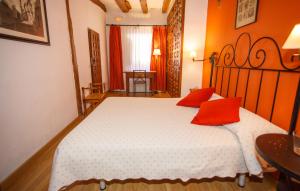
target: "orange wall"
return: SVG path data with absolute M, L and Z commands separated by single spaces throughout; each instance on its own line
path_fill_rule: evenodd
M 217 1 L 218 0 L 209 0 L 208 10 L 207 33 L 205 51 L 205 57 L 209 57 L 210 53 L 215 51 L 220 53 L 223 46 L 228 43 L 232 43 L 235 44 L 237 38 L 241 33 L 246 32 L 251 33 L 252 42 L 262 36 L 269 36 L 274 38 L 281 47 L 296 23 L 300 23 L 300 0 L 259 0 L 257 22 L 235 30 L 235 19 L 237 0 L 221 0 L 219 7 Z M 294 94 L 296 90 L 297 82 L 299 75 L 289 75 L 287 76 L 283 76 L 279 84 L 279 94 L 278 100 L 275 105 L 274 118 L 273 122 L 278 125 L 288 130 L 291 113 L 293 106 Z M 268 80 L 264 80 L 262 87 L 262 102 L 266 103 L 261 105 L 264 105 L 268 104 L 269 109 L 271 106 L 267 94 L 273 85 L 274 77 L 272 74 L 267 74 Z M 256 83 L 259 78 L 255 78 L 255 76 L 260 74 L 253 73 L 250 78 L 251 88 L 255 88 L 250 93 L 246 106 L 248 109 L 253 111 L 256 103 L 253 95 L 255 91 Z M 210 66 L 208 62 L 204 63 L 203 76 L 203 86 L 207 87 L 209 84 Z M 290 51 L 283 50 L 281 51 L 284 63 L 288 61 L 292 52 Z M 266 106 L 259 108 L 259 114 L 267 118 L 269 114 L 266 111 Z M 238 49 L 245 51 L 249 45 L 241 43 Z M 271 56 L 269 62 L 272 68 L 277 58 Z M 244 77 L 242 73 L 240 80 Z M 240 90 L 246 87 L 239 87 Z M 226 92 L 226 86 L 224 91 L 221 92 Z

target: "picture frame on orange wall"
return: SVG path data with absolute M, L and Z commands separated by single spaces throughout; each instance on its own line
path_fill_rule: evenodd
M 50 45 L 50 41 L 49 34 L 47 17 L 45 0 L 0 0 L 0 38 L 2 38 L 21 41 L 46 45 Z
M 259 0 L 237 0 L 236 16 L 235 29 L 251 24 L 256 22 L 257 19 L 258 9 Z

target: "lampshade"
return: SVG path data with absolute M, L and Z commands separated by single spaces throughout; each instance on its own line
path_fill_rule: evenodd
M 154 49 L 153 54 L 155 56 L 160 56 L 161 54 L 161 50 L 159 49 Z
M 296 24 L 293 29 L 289 35 L 282 48 L 285 49 L 300 49 L 300 24 Z

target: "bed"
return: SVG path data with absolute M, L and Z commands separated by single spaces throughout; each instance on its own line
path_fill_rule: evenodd
M 96 179 L 108 181 L 115 180 L 140 179 L 155 180 L 176 180 L 187 181 L 191 179 L 197 179 L 219 177 L 235 177 L 239 174 L 261 175 L 262 169 L 256 157 L 254 145 L 256 136 L 266 133 L 286 133 L 285 131 L 266 120 L 245 109 L 240 108 L 240 122 L 222 126 L 201 126 L 191 124 L 191 120 L 199 109 L 193 108 L 179 107 L 175 105 L 180 98 L 134 98 L 120 97 L 118 98 L 108 98 L 69 134 L 63 140 L 57 148 L 54 158 L 49 191 L 63 190 L 67 186 L 78 180 L 85 180 Z M 211 99 L 221 99 L 220 95 L 214 94 Z M 223 74 L 221 85 L 223 85 Z
M 116 179 L 120 180 L 144 178 L 148 180 L 175 179 L 179 178 L 184 181 L 191 179 L 210 178 L 215 176 L 222 177 L 235 177 L 237 173 L 243 173 L 247 172 L 238 141 L 234 135 L 225 129 L 214 127 L 197 126 L 190 123 L 191 119 L 196 113 L 197 109 L 186 108 L 176 106 L 177 99 L 172 98 L 168 99 L 134 98 L 108 98 L 89 116 L 60 143 L 55 155 L 52 179 L 51 190 L 57 190 L 63 186 L 68 185 L 77 180 L 87 180 L 93 178 L 100 178 L 108 181 Z

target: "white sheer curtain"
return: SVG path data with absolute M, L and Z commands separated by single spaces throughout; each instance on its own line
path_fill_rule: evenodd
M 144 27 L 136 26 L 122 26 L 121 29 L 122 48 L 123 60 L 123 70 L 125 71 L 140 70 L 145 70 L 149 71 L 150 69 L 150 65 L 152 50 L 152 36 L 153 28 L 148 26 Z

